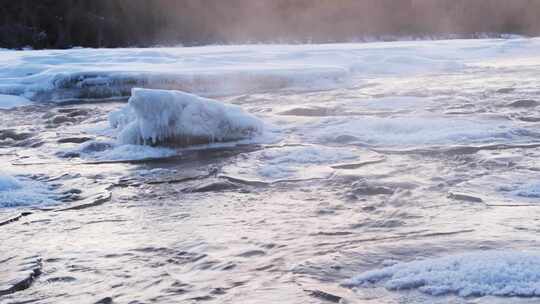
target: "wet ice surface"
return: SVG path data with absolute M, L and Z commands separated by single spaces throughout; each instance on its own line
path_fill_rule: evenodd
M 388 59 L 400 73 L 376 73 L 345 86 L 326 90 L 276 90 L 219 96 L 220 101 L 237 105 L 264 121 L 273 140 L 181 148 L 117 145 L 107 115 L 125 105 L 121 102 L 58 105 L 40 104 L 0 111 L 0 162 L 11 186 L 9 191 L 20 191 L 25 184 L 47 202 L 25 200 L 25 204 L 0 208 L 0 301 L 8 303 L 31 301 L 38 303 L 198 303 L 336 303 L 342 300 L 357 303 L 535 303 L 538 298 L 500 297 L 512 294 L 460 297 L 458 288 L 442 295 L 423 291 L 413 281 L 400 281 L 409 288 L 387 288 L 389 277 L 351 288 L 342 284 L 352 278 L 402 262 L 404 277 L 416 268 L 406 263 L 419 259 L 421 268 L 431 263 L 443 270 L 456 259 L 467 265 L 478 265 L 461 257 L 473 252 L 473 260 L 486 257 L 511 264 L 515 256 L 536 266 L 540 217 L 540 194 L 539 65 L 520 47 L 534 45 L 535 40 L 496 42 L 502 59 L 472 66 L 441 69 L 438 63 L 433 69 L 420 58 L 409 60 Z M 519 270 L 509 277 L 536 286 L 536 276 L 519 277 Z M 464 58 L 471 54 L 445 52 L 446 60 Z M 407 54 L 407 46 L 389 43 L 388 47 Z M 212 53 L 218 62 L 226 61 L 227 54 Z M 282 52 L 292 61 L 295 53 L 285 48 Z M 480 41 L 475 52 L 490 44 Z

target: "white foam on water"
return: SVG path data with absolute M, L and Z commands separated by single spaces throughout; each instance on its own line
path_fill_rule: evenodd
M 382 285 L 391 291 L 416 289 L 423 293 L 434 295 L 456 294 L 463 297 L 492 295 L 499 296 L 540 297 L 540 253 L 513 251 L 480 251 L 396 264 L 395 265 L 365 272 L 347 281 L 344 285 L 360 287 L 369 287 L 375 285 Z
M 430 100 L 426 98 L 413 97 L 409 96 L 391 96 L 393 97 L 374 98 L 365 100 L 361 100 L 353 102 L 350 106 L 358 107 L 358 106 L 376 110 L 408 110 L 426 106 L 426 104 L 429 104 Z
M 333 170 L 331 166 L 347 163 L 355 162 L 361 159 L 368 159 L 372 154 L 352 148 L 327 147 L 321 146 L 294 146 L 290 147 L 283 147 L 269 148 L 247 154 L 247 157 L 233 164 L 223 167 L 224 174 L 231 175 L 251 180 L 274 181 L 284 179 L 296 179 L 319 178 L 327 177 L 332 174 Z
M 35 205 L 50 204 L 54 203 L 53 195 L 50 189 L 45 184 L 22 177 L 14 177 L 5 173 L 0 172 L 0 208 L 5 208 L 29 206 Z
M 366 117 L 348 117 L 330 118 L 306 127 L 305 133 L 317 140 L 325 142 L 337 142 L 339 137 L 347 136 L 357 138 L 360 142 L 371 145 L 388 146 L 437 145 L 445 144 L 479 143 L 505 142 L 520 138 L 526 138 L 530 132 L 525 129 L 515 128 L 506 120 L 484 120 L 480 119 L 474 120 L 443 117 L 411 116 L 401 116 L 388 118 Z
M 484 203 L 490 205 L 521 205 L 540 206 L 538 199 L 540 198 L 540 175 L 535 171 L 529 169 L 534 168 L 534 164 L 537 156 L 533 154 L 526 158 L 522 156 L 517 156 L 516 153 L 495 151 L 493 157 L 482 157 L 481 162 L 486 166 L 493 167 L 488 174 L 484 174 L 453 186 L 450 191 L 452 192 L 468 194 L 483 199 Z

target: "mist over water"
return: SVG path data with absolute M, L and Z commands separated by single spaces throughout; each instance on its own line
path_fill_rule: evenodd
M 392 40 L 404 37 L 415 38 L 451 38 L 456 37 L 473 38 L 478 36 L 508 34 L 537 35 L 540 31 L 540 21 L 537 17 L 540 10 L 540 2 L 532 0 L 475 0 L 438 1 L 426 0 L 338 0 L 277 0 L 273 1 L 257 0 L 231 0 L 227 1 L 211 0 L 109 0 L 87 1 L 24 1 L 6 3 L 0 11 L 0 47 L 22 47 L 29 45 L 35 48 L 63 48 L 73 46 L 114 47 L 120 46 L 185 45 L 285 42 L 289 43 L 322 42 L 339 42 L 365 40 Z
M 233 42 L 260 41 L 343 41 L 360 39 L 367 36 L 388 35 L 426 35 L 496 33 L 509 33 L 532 34 L 538 33 L 540 23 L 536 17 L 540 9 L 540 3 L 532 1 L 505 1 L 501 0 L 457 1 L 406 0 L 400 1 L 387 0 L 375 1 L 370 0 L 356 1 L 245 1 L 237 0 L 208 5 L 208 1 L 201 1 L 178 4 L 173 4 L 171 24 L 184 21 L 174 19 L 174 15 L 183 10 L 193 11 L 197 16 L 201 12 L 203 17 L 188 24 L 215 38 L 219 41 Z M 170 2 L 162 1 L 161 6 L 166 7 L 172 6 Z

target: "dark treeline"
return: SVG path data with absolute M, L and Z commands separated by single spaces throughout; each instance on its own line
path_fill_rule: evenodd
M 190 45 L 221 43 L 271 42 L 326 42 L 345 41 L 389 35 L 398 36 L 422 36 L 452 34 L 471 35 L 482 33 L 509 33 L 529 35 L 540 34 L 540 0 L 0 0 L 0 47 L 17 48 L 28 46 L 36 48 L 65 48 L 75 46 L 103 47 L 139 46 L 185 44 Z

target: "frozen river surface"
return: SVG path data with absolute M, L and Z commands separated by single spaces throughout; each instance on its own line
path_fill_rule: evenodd
M 221 46 L 186 48 L 38 51 L 0 51 L 0 303 L 481 303 L 538 303 L 540 294 L 540 52 L 540 40 L 519 38 L 506 40 L 467 40 L 320 45 Z M 241 141 L 182 147 L 166 145 L 145 146 L 117 140 L 125 104 L 133 87 L 186 91 L 240 107 L 244 111 L 227 106 L 211 113 L 229 113 L 222 124 L 208 124 L 218 129 L 238 116 L 257 126 L 261 121 L 261 132 Z M 137 115 L 152 115 L 144 125 L 175 115 L 151 107 Z M 218 116 L 199 115 L 193 121 L 204 125 Z M 150 130 L 168 133 L 163 124 Z

